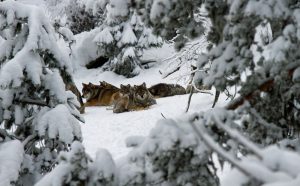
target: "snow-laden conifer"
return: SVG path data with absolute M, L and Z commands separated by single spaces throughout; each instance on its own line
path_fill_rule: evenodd
M 228 1 L 189 1 L 177 0 L 173 1 L 149 0 L 143 1 L 137 0 L 135 8 L 142 15 L 143 21 L 149 25 L 153 26 L 154 32 L 166 38 L 183 35 L 182 39 L 178 40 L 180 46 L 193 37 L 201 35 L 201 23 L 195 26 L 194 15 L 198 12 L 200 7 L 205 7 L 207 16 L 210 20 L 212 25 L 209 31 L 207 38 L 210 43 L 207 53 L 203 53 L 197 61 L 198 71 L 195 76 L 195 82 L 209 86 L 215 86 L 217 90 L 223 91 L 233 86 L 238 87 L 240 96 L 226 106 L 225 110 L 236 110 L 233 115 L 241 119 L 236 124 L 241 127 L 239 132 L 230 133 L 230 128 L 224 127 L 228 122 L 227 111 L 217 112 L 215 117 L 220 119 L 214 121 L 210 120 L 199 123 L 199 136 L 204 139 L 205 143 L 225 160 L 229 162 L 247 178 L 249 185 L 274 185 L 284 183 L 284 185 L 299 183 L 296 175 L 298 171 L 294 169 L 293 173 L 272 166 L 276 164 L 281 164 L 282 159 L 274 159 L 273 165 L 264 163 L 272 154 L 269 148 L 278 156 L 285 154 L 287 150 L 280 148 L 275 150 L 271 146 L 263 150 L 257 149 L 256 145 L 262 147 L 284 142 L 284 144 L 297 150 L 299 146 L 289 139 L 298 139 L 299 127 L 299 87 L 298 74 L 299 62 L 299 18 L 299 4 L 295 1 L 273 1 L 265 0 L 253 1 L 249 0 L 243 1 L 236 0 Z M 235 139 L 242 133 L 257 144 L 254 145 L 244 138 L 238 137 L 246 149 L 240 149 L 236 151 L 248 157 L 239 162 L 233 155 L 227 154 L 233 144 L 229 141 L 222 145 L 223 150 L 216 146 L 218 139 L 228 135 Z M 261 165 L 257 169 L 269 179 L 262 178 L 258 172 L 253 172 L 254 168 L 250 164 L 253 152 Z M 213 123 L 224 129 L 226 133 L 219 133 L 211 134 L 206 125 Z M 203 77 L 201 69 L 206 66 L 211 67 Z M 298 152 L 291 152 L 294 156 L 293 161 L 297 161 Z M 289 160 L 283 160 L 287 165 Z
M 41 175 L 52 170 L 54 166 L 57 155 L 60 151 L 68 150 L 68 145 L 75 140 L 81 140 L 81 132 L 78 120 L 84 121 L 75 107 L 79 106 L 75 96 L 70 92 L 66 90 L 66 85 L 72 82 L 71 71 L 72 73 L 71 65 L 68 56 L 60 51 L 56 41 L 55 31 L 42 10 L 37 7 L 25 4 L 12 0 L 8 0 L 0 3 L 0 34 L 3 39 L 0 49 L 0 130 L 3 146 L 11 140 L 19 140 L 24 144 L 18 147 L 24 150 L 24 159 L 21 161 L 22 165 L 17 181 L 19 184 L 32 185 L 38 180 Z M 10 167 L 15 170 L 16 166 Z M 0 175 L 4 172 L 0 171 Z
M 87 5 L 87 9 L 98 10 L 102 10 L 106 17 L 102 25 L 96 31 L 92 31 L 90 34 L 93 38 L 92 42 L 96 44 L 98 49 L 96 54 L 91 54 L 92 58 L 100 55 L 108 57 L 109 60 L 102 69 L 110 70 L 127 77 L 132 77 L 138 74 L 142 68 L 141 62 L 141 58 L 144 50 L 151 47 L 159 47 L 162 43 L 161 38 L 153 35 L 150 28 L 146 28 L 140 17 L 131 7 L 131 1 L 110 0 L 112 1 L 88 1 Z M 90 39 L 89 35 L 86 39 Z

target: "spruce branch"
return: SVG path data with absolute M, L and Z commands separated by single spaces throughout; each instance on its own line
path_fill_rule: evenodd
M 235 129 L 229 127 L 222 123 L 216 113 L 213 113 L 214 118 L 216 125 L 222 129 L 233 139 L 243 145 L 251 151 L 256 156 L 261 160 L 263 160 L 263 156 L 259 148 L 253 143 L 248 140 L 243 136 Z
M 250 178 L 257 180 L 244 166 L 238 163 L 240 161 L 229 154 L 223 149 L 217 145 L 209 135 L 204 132 L 205 128 L 200 125 L 197 126 L 200 127 L 200 131 L 193 122 L 190 122 L 190 124 L 200 139 L 203 140 L 204 144 L 209 148 L 215 152 L 225 160 L 227 161 L 239 170 L 245 175 Z
M 255 89 L 246 95 L 242 96 L 239 97 L 230 102 L 225 108 L 228 110 L 234 110 L 240 106 L 246 101 L 250 101 L 251 100 L 257 95 L 261 92 L 267 92 L 271 90 L 274 84 L 274 80 L 273 78 L 269 78 L 262 83 Z
M 248 171 L 246 167 L 245 167 L 241 164 L 237 163 L 239 162 L 239 160 L 233 157 L 221 147 L 215 143 L 213 139 L 207 134 L 204 131 L 204 127 L 199 126 L 201 125 L 197 126 L 200 127 L 200 131 L 196 126 L 195 123 L 191 122 L 190 123 L 190 124 L 198 136 L 204 143 L 206 146 L 215 152 L 225 160 L 235 167 L 245 175 L 250 178 L 256 180 L 261 181 L 263 181 L 253 176 L 250 171 Z
M 231 101 L 225 108 L 228 110 L 234 110 L 238 108 L 240 106 L 246 101 L 250 101 L 251 100 L 257 95 L 262 92 L 268 92 L 273 89 L 271 88 L 274 86 L 275 78 L 276 77 L 270 77 L 272 78 L 268 78 L 249 93 L 246 95 L 241 96 Z M 289 78 L 292 78 L 294 74 L 294 72 L 299 66 L 300 68 L 300 62 L 296 63 L 294 63 L 286 67 L 286 71 L 288 75 Z

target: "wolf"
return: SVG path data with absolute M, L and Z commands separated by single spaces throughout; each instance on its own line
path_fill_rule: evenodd
M 183 87 L 179 85 L 175 84 L 172 84 L 160 83 L 155 85 L 154 85 L 149 88 L 148 89 L 151 94 L 156 98 L 172 96 L 177 95 L 181 95 L 186 94 L 186 89 Z
M 86 103 L 83 105 L 88 106 L 108 106 L 113 105 L 116 100 L 120 98 L 120 89 L 111 84 L 108 83 L 104 81 L 102 81 L 101 80 L 100 85 L 95 85 L 91 83 L 87 84 L 81 84 L 83 85 L 82 94 L 83 94 L 82 97 L 86 99 Z
M 120 85 L 120 91 L 121 97 L 115 102 L 113 110 L 114 113 L 120 113 L 128 111 L 139 110 L 144 110 L 148 108 L 152 105 L 156 104 L 156 101 L 151 94 L 147 88 L 145 83 L 144 83 L 140 85 L 134 85 L 133 87 L 130 85 Z

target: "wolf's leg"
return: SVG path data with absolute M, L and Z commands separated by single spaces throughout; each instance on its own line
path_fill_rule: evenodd
M 125 95 L 119 99 L 114 106 L 113 111 L 115 113 L 119 113 L 128 111 L 129 100 L 129 96 L 127 95 Z

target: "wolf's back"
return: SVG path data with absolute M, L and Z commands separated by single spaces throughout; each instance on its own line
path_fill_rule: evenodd
M 166 97 L 170 96 L 186 94 L 186 92 L 185 88 L 179 85 L 175 84 L 172 84 L 161 83 L 154 85 L 149 88 L 150 93 L 154 96 L 157 97 Z

